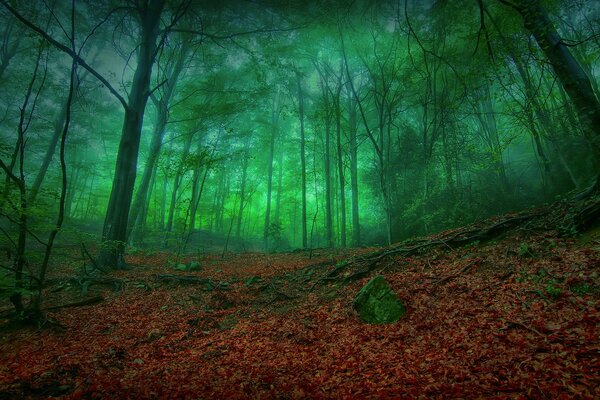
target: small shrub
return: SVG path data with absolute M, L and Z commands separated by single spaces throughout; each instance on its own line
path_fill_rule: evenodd
M 534 257 L 535 255 L 532 249 L 529 245 L 525 243 L 521 243 L 519 247 L 518 254 L 521 257 Z
M 562 291 L 560 287 L 555 284 L 558 283 L 554 280 L 552 280 L 546 285 L 545 289 L 547 294 L 553 299 L 557 299 L 560 295 Z

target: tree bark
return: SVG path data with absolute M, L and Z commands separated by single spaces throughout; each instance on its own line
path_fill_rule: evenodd
M 352 96 L 351 89 L 348 89 L 349 126 L 350 168 L 350 172 L 352 200 L 352 245 L 357 248 L 361 243 L 359 209 L 358 173 L 358 154 L 357 131 L 356 108 L 356 104 Z
M 340 199 L 340 244 L 342 248 L 347 247 L 346 226 L 346 213 L 345 184 L 342 147 L 341 138 L 341 115 L 340 98 L 342 87 L 341 79 L 343 75 L 343 71 L 340 71 L 340 75 L 338 83 L 338 87 L 336 93 L 335 106 L 336 128 L 336 139 L 337 157 Z
M 267 169 L 267 201 L 265 215 L 264 234 L 263 232 L 265 252 L 269 252 L 269 239 L 271 220 L 270 216 L 271 212 L 272 185 L 273 177 L 273 168 L 275 145 L 275 139 L 277 134 L 280 102 L 280 88 L 278 88 L 276 95 L 273 101 L 271 120 L 271 133 L 269 145 L 269 157 Z
M 248 153 L 248 143 L 247 141 L 243 156 L 242 167 L 242 173 L 240 185 L 240 191 L 239 208 L 237 217 L 236 234 L 236 238 L 239 240 L 241 237 L 241 231 L 243 216 L 243 211 L 245 207 L 246 186 L 247 182 L 247 174 L 249 154 Z
M 305 141 L 304 110 L 304 93 L 300 73 L 296 71 L 297 86 L 298 94 L 298 107 L 300 122 L 300 150 L 301 172 L 301 194 L 302 200 L 301 202 L 302 248 L 306 249 L 308 247 L 307 224 L 307 209 L 306 186 L 306 164 Z
M 19 32 L 14 33 L 13 30 L 15 25 L 13 20 L 11 18 L 5 26 L 2 37 L 2 42 L 0 46 L 0 80 L 2 80 L 4 73 L 9 65 L 12 59 L 17 53 L 18 47 L 19 49 L 20 42 L 24 36 Z
M 28 202 L 31 204 L 35 203 L 36 198 L 39 192 L 39 190 L 47 172 L 49 166 L 54 156 L 58 142 L 61 136 L 66 117 L 67 109 L 66 103 L 61 108 L 54 122 L 53 133 L 37 175 L 30 189 Z
M 193 134 L 190 134 L 185 140 L 183 151 L 181 157 L 180 162 L 177 168 L 176 174 L 173 181 L 173 186 L 171 194 L 171 198 L 167 222 L 165 230 L 167 234 L 172 231 L 173 227 L 176 204 L 177 204 L 177 196 L 181 182 L 183 173 L 185 172 L 184 169 L 185 162 L 188 157 L 190 150 L 193 137 Z
M 173 96 L 180 75 L 184 67 L 190 47 L 187 42 L 184 42 L 178 54 L 177 59 L 164 86 L 162 97 L 155 102 L 157 109 L 155 124 L 153 129 L 152 140 L 150 147 L 150 151 L 145 165 L 140 184 L 134 199 L 129 218 L 129 235 L 135 229 L 138 213 L 146 209 L 141 205 L 146 201 L 150 181 L 158 158 L 159 158 L 166 127 L 168 120 L 169 105 Z
M 550 63 L 558 79 L 573 103 L 580 120 L 586 125 L 588 137 L 594 148 L 596 158 L 600 163 L 600 102 L 595 95 L 589 78 L 579 63 L 573 56 L 566 45 L 562 41 L 555 27 L 549 18 L 547 13 L 538 0 L 521 0 L 516 4 L 502 0 L 503 4 L 508 4 L 518 12 L 523 19 L 525 27 L 533 36 Z
M 150 94 L 150 83 L 153 65 L 155 61 L 161 16 L 165 0 L 150 0 L 143 6 L 138 7 L 140 18 L 141 41 L 138 52 L 137 65 L 125 112 L 121 138 L 117 155 L 114 177 L 102 234 L 102 247 L 97 261 L 97 265 L 120 269 L 125 267 L 124 255 L 127 236 L 127 230 L 129 214 L 135 184 L 137 163 L 144 113 L 147 101 Z
M 320 77 L 320 81 L 322 96 L 324 103 L 325 114 L 324 118 L 325 128 L 324 155 L 323 159 L 325 187 L 325 216 L 326 244 L 328 248 L 334 248 L 333 233 L 332 202 L 331 199 L 332 196 L 331 185 L 331 122 L 333 111 L 329 100 L 330 98 L 330 89 L 325 72 L 322 72 L 316 63 L 315 64 Z

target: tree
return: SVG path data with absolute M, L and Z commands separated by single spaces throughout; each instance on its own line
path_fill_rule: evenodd
M 522 17 L 525 27 L 534 37 L 538 45 L 550 63 L 558 79 L 573 103 L 580 119 L 587 126 L 588 136 L 596 154 L 597 161 L 600 162 L 600 101 L 594 92 L 590 79 L 578 61 L 573 57 L 567 45 L 561 38 L 549 17 L 547 11 L 543 8 L 538 0 L 517 0 L 513 2 L 505 0 L 497 0 L 513 9 Z M 598 174 L 594 190 L 600 189 L 600 174 Z
M 180 45 L 176 47 L 175 53 L 169 61 L 165 69 L 165 82 L 162 88 L 159 89 L 160 97 L 155 96 L 151 96 L 157 111 L 156 112 L 155 119 L 149 153 L 144 168 L 142 178 L 133 201 L 129 218 L 129 230 L 133 231 L 136 226 L 140 227 L 142 219 L 145 219 L 145 213 L 146 207 L 142 205 L 146 202 L 148 194 L 151 178 L 154 174 L 156 169 L 156 163 L 159 157 L 165 132 L 169 117 L 170 102 L 173 97 L 180 76 L 188 59 L 191 49 L 190 38 L 183 34 L 184 38 Z
M 0 210 L 2 215 L 6 215 L 10 223 L 17 225 L 18 239 L 14 240 L 3 230 L 14 248 L 8 251 L 10 255 L 14 249 L 14 260 L 13 267 L 9 269 L 14 273 L 14 287 L 9 297 L 18 316 L 27 321 L 39 323 L 43 317 L 41 308 L 43 292 L 55 240 L 63 225 L 65 214 L 65 203 L 67 187 L 67 168 L 65 156 L 66 143 L 71 120 L 71 110 L 77 78 L 77 63 L 73 58 L 70 63 L 68 92 L 64 109 L 65 113 L 60 132 L 60 149 L 59 153 L 61 182 L 58 209 L 55 222 L 48 235 L 48 239 L 44 242 L 30 230 L 29 217 L 30 212 L 29 196 L 25 171 L 26 134 L 28 130 L 47 77 L 47 70 L 44 70 L 39 83 L 37 82 L 44 52 L 48 50 L 43 42 L 39 46 L 32 74 L 20 109 L 17 130 L 17 140 L 15 145 L 16 165 L 13 161 L 9 166 L 0 157 L 0 167 L 6 175 L 8 183 L 16 186 L 18 193 L 18 204 L 14 203 L 7 193 L 5 198 L 2 198 L 2 205 L 8 203 L 18 217 L 16 220 L 5 214 L 4 209 Z M 35 273 L 30 267 L 27 243 L 30 236 L 43 246 L 43 258 Z M 69 36 L 71 51 L 76 52 L 75 21 L 75 1 L 71 5 L 71 22 Z M 30 303 L 27 308 L 23 301 L 24 294 L 29 292 L 32 296 Z M 15 166 L 19 167 L 17 172 L 13 171 Z M 33 87 L 38 83 L 37 90 Z
M 270 128 L 267 169 L 267 198 L 265 214 L 264 233 L 264 247 L 265 251 L 269 251 L 269 237 L 271 233 L 271 212 L 272 192 L 273 168 L 275 149 L 275 142 L 277 137 L 279 136 L 278 127 L 280 115 L 282 110 L 281 99 L 281 89 L 278 85 L 272 101 L 271 111 Z
M 307 189 L 306 180 L 306 152 L 305 148 L 306 144 L 305 131 L 305 100 L 304 89 L 302 83 L 302 76 L 299 70 L 295 69 L 295 74 L 297 86 L 298 112 L 300 123 L 300 146 L 301 190 L 301 214 L 302 236 L 302 248 L 308 248 L 307 229 L 307 210 L 306 187 Z
M 152 91 L 150 84 L 153 66 L 158 48 L 157 42 L 160 32 L 161 15 L 165 4 L 165 0 L 137 1 L 135 10 L 139 19 L 140 36 L 141 40 L 137 54 L 137 65 L 126 105 L 121 138 L 117 155 L 114 178 L 106 214 L 102 235 L 102 248 L 97 261 L 101 267 L 124 268 L 125 264 L 124 256 L 130 207 L 136 178 L 137 163 L 143 119 L 147 101 Z

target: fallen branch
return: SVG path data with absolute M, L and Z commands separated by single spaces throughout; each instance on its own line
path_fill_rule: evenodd
M 77 283 L 81 286 L 81 295 L 86 296 L 91 286 L 99 284 L 102 285 L 111 285 L 114 291 L 120 291 L 123 287 L 125 283 L 121 280 L 116 278 L 108 277 L 85 276 L 79 279 L 74 278 L 70 281 Z
M 509 329 L 511 325 L 520 327 L 530 331 L 542 337 L 546 340 L 547 340 L 546 336 L 540 332 L 535 329 L 524 324 L 519 322 L 505 319 L 504 321 L 506 322 L 508 326 L 504 329 Z
M 100 296 L 96 296 L 91 298 L 75 302 L 65 304 L 56 306 L 47 307 L 43 309 L 45 311 L 61 309 L 63 308 L 78 307 L 95 304 L 104 301 L 104 297 Z

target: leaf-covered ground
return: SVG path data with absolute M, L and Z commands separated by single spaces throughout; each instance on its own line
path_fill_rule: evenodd
M 597 235 L 578 240 L 520 233 L 492 243 L 470 245 L 455 249 L 437 248 L 409 258 L 394 255 L 384 258 L 370 275 L 346 285 L 343 279 L 354 271 L 350 267 L 334 279 L 324 279 L 337 262 L 355 254 L 324 252 L 309 260 L 306 253 L 268 255 L 250 254 L 203 257 L 201 272 L 180 272 L 168 266 L 169 254 L 135 255 L 129 257 L 132 269 L 111 274 L 122 282 L 120 289 L 102 284 L 90 286 L 88 296 L 102 294 L 106 300 L 94 305 L 58 309 L 48 314 L 52 321 L 41 329 L 13 329 L 5 326 L 0 332 L 0 398 L 40 397 L 89 398 L 283 398 L 600 398 L 600 293 L 599 288 L 600 246 Z M 399 322 L 389 325 L 365 325 L 358 320 L 352 308 L 353 295 L 375 274 L 383 274 L 407 306 L 408 312 Z M 60 286 L 60 279 L 74 272 L 66 265 L 55 270 L 54 289 L 49 287 L 48 306 L 74 301 L 80 290 L 73 284 Z M 197 283 L 163 279 L 165 274 L 207 278 Z

